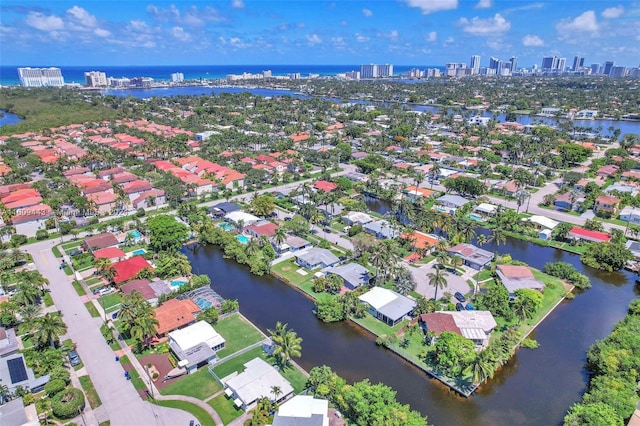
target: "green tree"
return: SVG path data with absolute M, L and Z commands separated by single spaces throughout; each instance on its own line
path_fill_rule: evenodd
M 156 252 L 165 251 L 174 251 L 180 249 L 188 237 L 188 231 L 187 226 L 182 223 L 177 221 L 174 217 L 166 215 L 158 215 L 147 220 L 147 227 L 149 232 L 150 240 L 149 247 Z
M 516 298 L 512 306 L 515 316 L 522 322 L 532 318 L 535 313 L 539 308 L 542 302 L 543 296 L 539 291 L 531 289 L 519 289 L 515 291 Z
M 427 274 L 428 281 L 429 285 L 435 287 L 434 300 L 437 300 L 438 289 L 445 289 L 448 285 L 447 280 L 448 274 L 442 269 L 436 269 L 435 271 Z
M 155 273 L 162 278 L 169 278 L 174 277 L 187 276 L 191 273 L 192 267 L 186 255 L 182 253 L 171 253 L 161 252 L 155 262 Z
M 43 345 L 48 344 L 52 347 L 54 347 L 59 338 L 66 333 L 67 327 L 59 314 L 48 313 L 33 321 L 33 328 L 32 332 L 35 340 L 39 345 Z
M 214 307 L 209 307 L 197 314 L 196 320 L 199 321 L 204 321 L 212 325 L 217 323 L 219 316 L 218 310 Z
M 465 371 L 470 374 L 474 383 L 479 383 L 484 382 L 488 379 L 493 377 L 495 369 L 495 365 L 489 357 L 487 351 L 478 352 Z
M 251 200 L 251 208 L 254 214 L 261 216 L 268 216 L 274 211 L 275 207 L 275 199 L 270 195 L 266 194 L 255 197 Z
M 283 367 L 288 365 L 292 357 L 300 357 L 302 348 L 302 338 L 298 337 L 296 332 L 287 328 L 287 323 L 284 324 L 278 321 L 274 330 L 269 329 L 268 331 L 271 339 L 275 345 L 274 356 L 278 359 L 278 363 Z
M 474 346 L 471 341 L 456 333 L 452 332 L 442 332 L 435 343 L 435 349 L 432 356 L 432 360 L 439 370 L 452 375 L 458 375 L 469 366 L 475 357 Z
M 601 402 L 585 404 L 579 403 L 573 405 L 564 419 L 564 426 L 598 426 L 602 425 L 613 426 L 622 426 L 625 424 L 623 418 L 620 417 L 613 408 L 606 404 Z

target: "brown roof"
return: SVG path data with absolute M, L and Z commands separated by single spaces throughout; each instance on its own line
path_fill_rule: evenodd
M 162 335 L 182 327 L 186 326 L 195 321 L 195 315 L 201 310 L 194 302 L 189 299 L 182 300 L 172 299 L 163 304 L 155 310 L 156 318 L 159 324 L 156 328 L 159 335 Z
M 513 265 L 498 265 L 497 267 L 502 274 L 504 276 L 508 278 L 534 278 L 533 274 L 529 268 L 525 266 Z
M 449 332 L 453 332 L 461 335 L 461 332 L 451 315 L 443 313 L 429 313 L 425 314 L 420 314 L 420 321 L 425 323 L 429 331 L 431 331 L 437 336 L 446 331 Z
M 140 292 L 145 299 L 152 299 L 156 297 L 155 291 L 151 288 L 149 280 L 145 279 L 137 279 L 123 285 L 120 288 L 123 294 L 130 294 L 136 291 Z
M 87 238 L 83 241 L 86 247 L 91 250 L 96 249 L 100 249 L 104 248 L 118 245 L 118 241 L 115 236 L 111 233 L 104 233 L 99 235 Z

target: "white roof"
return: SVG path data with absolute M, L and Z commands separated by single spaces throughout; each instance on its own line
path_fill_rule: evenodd
M 244 372 L 233 377 L 226 382 L 226 385 L 233 390 L 246 407 L 262 397 L 266 397 L 273 401 L 274 397 L 272 391 L 273 386 L 278 386 L 281 391 L 281 398 L 294 392 L 291 385 L 276 369 L 261 358 L 256 358 L 246 363 Z
M 206 343 L 211 349 L 221 344 L 225 343 L 225 339 L 216 332 L 210 324 L 204 321 L 198 321 L 196 323 L 184 328 L 169 333 L 169 339 L 171 339 L 179 346 L 181 350 L 185 351 L 201 343 Z
M 235 211 L 229 213 L 225 215 L 225 218 L 237 224 L 241 219 L 245 225 L 249 225 L 254 223 L 260 221 L 261 219 L 251 214 L 245 212 L 239 211 Z
M 533 215 L 535 216 L 531 216 L 528 220 L 531 222 L 539 225 L 549 229 L 554 229 L 557 225 L 558 227 L 559 222 L 549 218 L 543 216 L 537 215 Z
M 477 206 L 473 209 L 476 211 L 489 214 L 494 212 L 497 210 L 497 206 L 487 203 L 482 203 Z
M 309 418 L 315 414 L 323 416 L 323 426 L 327 426 L 329 424 L 328 413 L 328 401 L 323 399 L 316 399 L 308 395 L 297 395 L 280 406 L 276 416 L 280 417 Z
M 350 221 L 354 222 L 358 222 L 362 224 L 368 223 L 374 220 L 374 217 L 365 213 L 361 212 L 353 211 L 349 212 L 342 217 L 347 217 Z
M 359 297 L 360 300 L 368 304 L 372 307 L 377 310 L 382 307 L 393 301 L 398 297 L 397 293 L 387 289 L 380 287 L 373 287 L 373 288 Z
M 479 310 L 470 311 L 464 310 L 466 311 L 453 311 L 443 312 L 452 316 L 457 327 L 462 330 L 465 329 L 480 329 L 487 333 L 493 330 L 497 325 L 495 320 L 490 311 L 477 311 Z

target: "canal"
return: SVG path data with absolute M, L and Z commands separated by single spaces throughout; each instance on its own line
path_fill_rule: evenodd
M 350 382 L 368 377 L 373 383 L 382 382 L 396 389 L 400 401 L 427 415 L 434 425 L 551 425 L 560 424 L 567 410 L 584 392 L 587 379 L 584 364 L 586 351 L 593 342 L 606 336 L 625 314 L 627 305 L 635 297 L 632 274 L 623 273 L 603 273 L 583 267 L 577 256 L 555 249 L 542 247 L 509 238 L 507 243 L 497 248 L 487 244 L 485 248 L 511 254 L 513 258 L 541 269 L 546 262 L 561 261 L 569 262 L 590 277 L 593 287 L 559 306 L 537 329 L 534 336 L 541 346 L 534 350 L 521 349 L 497 375 L 470 398 L 460 397 L 386 349 L 376 346 L 374 338 L 350 322 L 327 324 L 318 321 L 312 313 L 313 303 L 301 294 L 273 277 L 256 277 L 247 268 L 224 258 L 218 248 L 194 245 L 184 249 L 192 263 L 194 273 L 206 273 L 211 277 L 214 289 L 224 297 L 239 300 L 242 312 L 264 331 L 275 326 L 276 321 L 287 322 L 303 339 L 303 355 L 299 362 L 306 370 L 325 363 Z

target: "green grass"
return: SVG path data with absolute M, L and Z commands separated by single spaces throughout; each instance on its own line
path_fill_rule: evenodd
M 214 366 L 214 371 L 219 378 L 221 379 L 235 372 L 239 372 L 243 370 L 245 363 L 257 357 L 259 357 L 265 360 L 268 358 L 264 351 L 259 347 L 251 350 L 247 352 L 228 361 L 220 363 L 215 367 Z
M 84 288 L 80 282 L 76 280 L 75 279 L 72 283 L 73 286 L 79 296 L 83 296 L 86 295 L 86 292 Z
M 109 308 L 113 307 L 120 304 L 121 302 L 121 296 L 119 292 L 118 292 L 100 297 L 99 301 L 102 307 L 106 310 Z
M 223 393 L 215 398 L 211 399 L 208 403 L 218 414 L 224 424 L 228 424 L 232 421 L 239 417 L 244 413 L 243 410 L 236 407 L 231 399 L 228 399 Z
M 92 409 L 99 407 L 102 403 L 98 394 L 89 376 L 88 375 L 84 376 L 81 376 L 78 378 L 84 391 L 87 398 Z
M 70 276 L 73 275 L 73 272 L 71 268 L 67 266 L 68 267 L 63 268 L 63 272 L 64 271 L 66 275 Z
M 196 417 L 201 426 L 216 426 L 215 421 L 211 417 L 205 410 L 198 406 L 189 402 L 172 400 L 167 401 L 153 400 L 153 403 L 160 406 L 178 409 L 185 411 L 191 414 Z
M 307 281 L 313 279 L 313 271 L 309 271 L 295 264 L 294 260 L 290 259 L 279 263 L 273 266 L 271 270 L 272 272 L 281 277 L 292 284 L 298 286 Z M 303 269 L 308 275 L 302 275 L 295 271 L 299 269 Z
M 160 394 L 167 395 L 182 395 L 191 396 L 201 400 L 203 400 L 221 390 L 222 386 L 212 377 L 207 368 L 202 368 L 196 373 L 187 375 L 175 382 L 162 389 Z
M 122 365 L 126 364 L 130 364 L 131 366 L 129 370 L 129 374 L 131 381 L 133 385 L 136 390 L 142 390 L 146 389 L 146 385 L 140 377 L 137 371 L 131 364 L 128 358 L 128 356 L 124 355 L 119 360 Z
M 43 297 L 43 301 L 45 305 L 45 307 L 49 307 L 54 305 L 54 303 L 51 295 L 48 291 L 47 293 L 45 293 Z
M 288 380 L 291 384 L 294 389 L 294 392 L 297 394 L 301 392 L 305 389 L 307 380 L 307 376 L 304 374 L 297 368 L 293 366 L 288 366 L 280 371 L 284 378 Z
M 109 420 L 99 423 L 99 426 L 110 426 L 110 420 Z
M 54 246 L 52 249 L 52 251 L 55 257 L 57 258 L 61 258 L 62 256 L 58 247 L 59 246 Z
M 240 315 L 234 314 L 217 322 L 213 328 L 225 339 L 225 348 L 217 352 L 218 356 L 222 358 L 237 351 L 260 341 L 265 337 L 252 325 L 243 319 Z
M 77 241 L 72 241 L 61 244 L 61 246 L 65 251 L 74 251 L 70 249 L 72 249 L 79 248 L 82 243 L 83 242 L 79 240 Z
M 395 334 L 400 330 L 406 321 L 404 321 L 392 327 L 379 320 L 375 318 L 370 314 L 366 312 L 365 317 L 361 318 L 352 318 L 354 322 L 362 326 L 373 333 L 378 336 L 383 335 Z
M 92 318 L 93 317 L 99 317 L 100 315 L 97 309 L 93 303 L 94 302 L 90 301 L 85 303 L 85 306 L 89 312 Z
M 85 283 L 87 286 L 91 286 L 102 282 L 102 279 L 99 277 L 91 277 L 93 278 L 85 279 Z

